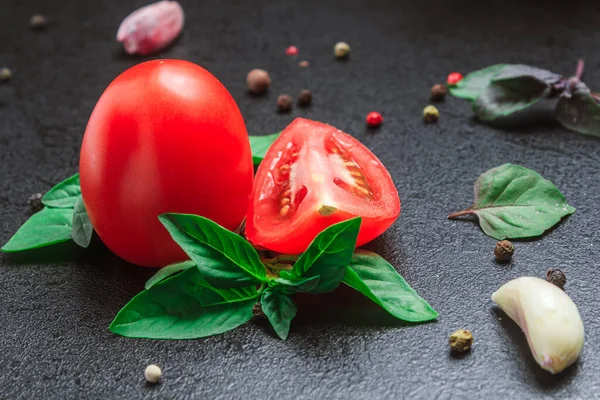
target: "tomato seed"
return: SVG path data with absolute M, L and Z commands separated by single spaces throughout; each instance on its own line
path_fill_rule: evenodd
M 281 174 L 285 174 L 289 173 L 290 169 L 290 166 L 287 164 L 283 164 L 279 169 Z
M 289 205 L 291 201 L 290 198 L 284 198 L 280 201 L 280 205 L 283 206 Z
M 284 205 L 286 206 L 281 207 L 280 212 L 280 216 L 284 217 L 285 216 L 287 215 L 290 209 L 290 206 L 288 205 Z
M 288 189 L 289 190 L 284 191 L 282 195 L 283 198 L 290 198 L 292 193 L 292 191 Z

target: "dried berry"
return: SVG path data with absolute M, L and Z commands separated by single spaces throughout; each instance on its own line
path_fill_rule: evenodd
M 300 66 L 298 67 L 305 68 L 309 66 L 309 62 L 306 60 L 302 60 L 304 61 L 300 61 L 298 65 Z
M 464 352 L 470 349 L 473 342 L 473 337 L 472 333 L 468 330 L 458 330 L 450 335 L 449 339 L 449 343 L 452 351 L 460 352 Z
M 10 69 L 6 68 L 0 68 L 0 83 L 4 83 L 9 82 L 12 78 L 12 73 Z
M 298 105 L 301 107 L 306 107 L 312 104 L 312 94 L 310 90 L 304 89 L 305 90 L 301 90 L 301 91 L 298 98 Z
M 423 111 L 423 116 L 425 123 L 436 123 L 439 119 L 439 112 L 437 108 L 431 105 L 426 106 Z
M 265 93 L 269 88 L 271 84 L 271 80 L 269 75 L 267 71 L 260 69 L 253 69 L 248 73 L 247 78 L 247 83 L 249 91 L 255 95 L 259 95 Z
M 447 93 L 447 89 L 446 85 L 440 84 L 435 84 L 437 85 L 432 86 L 430 99 L 433 101 L 439 101 L 443 100 Z
M 457 72 L 453 72 L 449 74 L 447 78 L 447 84 L 451 85 L 455 85 L 460 81 L 463 79 L 463 75 L 461 73 Z
M 294 56 L 298 55 L 298 48 L 295 46 L 289 46 L 286 50 L 286 55 L 290 56 Z
M 377 127 L 381 125 L 383 121 L 383 118 L 381 114 L 377 112 L 373 111 L 368 114 L 366 118 L 366 121 L 369 127 Z
M 162 375 L 162 373 L 161 368 L 156 365 L 152 364 L 147 366 L 144 372 L 144 375 L 147 382 L 152 383 L 157 383 L 160 379 Z
M 33 30 L 41 30 L 45 29 L 47 25 L 47 21 L 45 17 L 43 15 L 37 14 L 30 17 L 30 25 Z
M 125 51 L 129 54 L 134 54 L 145 55 L 153 53 L 166 47 L 174 41 L 182 31 L 184 23 L 184 12 L 180 4 L 176 1 L 168 1 L 164 0 L 143 7 L 135 11 L 125 18 L 119 27 L 117 34 L 117 41 L 123 43 Z
M 31 196 L 28 200 L 28 204 L 32 213 L 35 213 L 39 211 L 43 208 L 42 197 L 43 197 L 41 193 L 36 193 Z
M 343 42 L 338 42 L 334 47 L 334 53 L 335 57 L 340 59 L 348 56 L 350 52 L 350 47 L 347 43 Z
M 494 254 L 497 260 L 502 261 L 507 261 L 511 259 L 514 253 L 515 248 L 513 243 L 507 240 L 502 240 L 497 243 L 494 250 Z
M 279 96 L 278 95 L 277 104 L 277 105 L 279 112 L 286 113 L 291 111 L 292 107 L 293 100 L 291 96 L 287 94 L 283 94 Z
M 557 268 L 549 268 L 546 274 L 546 280 L 564 290 L 564 287 L 566 283 L 566 277 L 563 271 Z

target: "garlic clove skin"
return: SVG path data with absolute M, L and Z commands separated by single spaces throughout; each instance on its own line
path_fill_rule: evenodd
M 554 374 L 559 373 L 574 363 L 581 353 L 584 341 L 584 329 L 582 320 L 576 306 L 568 295 L 558 287 L 542 279 L 534 277 L 522 277 L 510 281 L 499 288 L 492 296 L 492 300 L 512 319 L 518 324 L 525 334 L 530 348 L 537 363 L 544 369 Z

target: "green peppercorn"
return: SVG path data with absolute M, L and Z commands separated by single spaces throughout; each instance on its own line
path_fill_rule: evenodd
M 437 108 L 431 105 L 426 106 L 423 111 L 423 116 L 425 123 L 435 123 L 438 121 L 439 117 L 439 112 Z
M 468 330 L 458 330 L 450 335 L 449 339 L 449 343 L 452 351 L 459 352 L 464 352 L 470 349 L 473 342 L 473 337 L 472 333 Z

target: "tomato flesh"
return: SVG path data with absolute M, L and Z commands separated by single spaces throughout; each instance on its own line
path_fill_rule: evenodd
M 383 233 L 400 215 L 400 199 L 389 173 L 376 156 L 357 140 L 334 127 L 319 122 L 298 118 L 291 123 L 271 146 L 257 171 L 252 198 L 246 221 L 246 237 L 254 244 L 280 253 L 295 254 L 303 252 L 318 233 L 333 224 L 358 216 L 362 217 L 362 223 L 358 239 L 357 246 L 367 243 Z
M 83 200 L 92 224 L 99 236 L 109 249 L 125 260 L 143 266 L 161 267 L 187 258 L 157 218 L 160 214 L 170 212 L 197 214 L 211 219 L 231 230 L 235 229 L 245 216 L 252 187 L 253 173 L 252 157 L 244 120 L 234 100 L 224 86 L 212 74 L 195 64 L 179 60 L 155 60 L 136 65 L 118 76 L 102 94 L 88 122 L 81 149 L 80 178 Z

